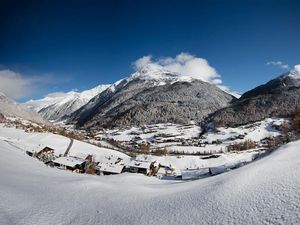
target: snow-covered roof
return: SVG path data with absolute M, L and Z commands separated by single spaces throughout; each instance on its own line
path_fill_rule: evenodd
M 74 157 L 61 157 L 56 159 L 52 162 L 59 164 L 71 167 L 73 167 L 77 165 L 80 165 L 85 162 L 85 160 L 80 158 Z
M 139 168 L 149 169 L 152 162 L 148 161 L 140 161 L 132 160 L 129 165 L 129 166 Z
M 97 167 L 101 171 L 113 173 L 117 173 L 117 174 L 121 173 L 124 167 L 124 165 L 117 164 L 111 163 L 104 163 L 100 162 Z

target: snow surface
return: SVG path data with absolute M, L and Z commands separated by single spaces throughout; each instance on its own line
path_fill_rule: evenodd
M 4 126 L 0 124 L 0 140 L 3 140 L 20 149 L 24 151 L 37 152 L 41 150 L 47 146 L 53 149 L 56 156 L 59 156 L 64 154 L 70 142 L 70 139 L 63 136 L 57 135 L 50 133 L 26 133 L 25 131 L 13 128 L 2 127 Z M 69 156 L 78 157 L 84 159 L 90 154 L 94 156 L 95 160 L 100 161 L 104 157 L 113 155 L 119 157 L 123 159 L 129 159 L 129 157 L 123 153 L 106 148 L 100 147 L 76 140 L 74 140 L 73 144 L 69 152 Z
M 145 130 L 137 127 L 133 127 L 128 129 L 116 130 L 106 130 L 105 133 L 97 135 L 98 137 L 102 137 L 111 138 L 117 141 L 128 141 L 132 140 L 137 136 L 139 136 L 142 140 L 147 141 L 151 141 L 155 136 L 162 135 L 170 135 L 176 137 L 185 139 L 189 139 L 194 137 L 198 137 L 200 132 L 201 132 L 201 128 L 198 126 L 193 124 L 187 125 L 181 125 L 169 123 L 165 123 L 167 124 L 157 124 L 145 126 Z M 169 138 L 163 138 L 165 140 Z
M 47 167 L 40 162 L 27 156 L 21 151 L 0 139 L 1 152 L 0 163 L 0 224 L 17 224 L 21 225 L 30 224 L 124 224 L 132 225 L 137 224 L 300 224 L 300 141 L 285 145 L 271 155 L 239 169 L 215 176 L 191 182 L 167 181 L 134 174 L 126 174 L 111 176 L 95 176 L 76 174 Z
M 145 155 L 141 155 L 137 156 L 137 160 L 148 161 L 158 161 L 161 165 L 168 166 L 172 167 L 177 175 L 181 175 L 183 170 L 197 169 L 224 166 L 229 169 L 229 168 L 233 168 L 243 163 L 247 163 L 253 161 L 255 157 L 262 153 L 252 150 L 248 150 L 250 151 L 245 151 L 241 153 L 234 153 L 220 154 L 219 158 L 214 158 L 204 159 L 200 156 L 183 156 L 185 155 L 177 156 L 163 156 Z

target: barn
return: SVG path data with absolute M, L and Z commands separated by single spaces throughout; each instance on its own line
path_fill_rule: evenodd
M 85 160 L 80 158 L 68 156 L 66 157 L 62 157 L 58 158 L 53 161 L 54 165 L 55 166 L 61 169 L 65 169 L 70 170 L 76 172 L 80 172 L 80 173 L 84 172 Z
M 55 156 L 54 155 L 54 149 L 51 148 L 47 146 L 45 147 L 41 150 L 37 152 L 34 154 L 36 158 L 37 158 L 45 163 L 47 163 L 53 161 Z
M 150 167 L 152 163 L 153 162 L 148 161 L 144 161 L 132 160 L 129 165 L 129 172 L 134 173 L 142 173 L 146 175 L 148 175 L 150 171 Z

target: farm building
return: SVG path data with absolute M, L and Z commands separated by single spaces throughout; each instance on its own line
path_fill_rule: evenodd
M 119 174 L 123 172 L 125 166 L 120 164 L 109 163 L 105 162 L 99 162 L 96 167 L 97 174 L 109 175 L 112 174 Z
M 96 169 L 98 174 L 108 175 L 111 174 L 119 174 L 123 172 L 125 167 L 123 159 L 113 155 L 109 155 L 111 156 L 106 156 L 103 158 L 97 164 Z
M 150 171 L 150 167 L 152 163 L 153 162 L 147 161 L 141 161 L 133 160 L 129 163 L 128 168 L 129 166 L 129 172 L 136 173 L 142 173 L 146 175 L 148 175 Z
M 167 166 L 161 165 L 160 166 L 156 174 L 156 176 L 160 177 L 165 176 L 170 176 L 174 175 L 174 168 L 170 167 L 172 166 Z
M 45 147 L 41 150 L 40 151 L 35 153 L 36 158 L 37 158 L 45 163 L 52 161 L 54 158 L 54 149 L 51 148 L 47 146 Z
M 58 158 L 53 161 L 54 165 L 55 166 L 61 169 L 65 169 L 70 170 L 76 172 L 83 172 L 84 170 L 85 162 L 86 162 L 85 160 L 80 158 L 67 156 L 68 157 L 62 157 Z

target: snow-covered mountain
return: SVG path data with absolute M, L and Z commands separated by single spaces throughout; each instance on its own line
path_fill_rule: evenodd
M 262 120 L 274 116 L 285 116 L 289 115 L 291 111 L 300 106 L 300 65 L 296 65 L 292 70 L 276 78 L 245 93 L 229 107 L 220 110 L 213 115 L 210 119 L 214 124 L 225 126 L 236 126 Z
M 16 117 L 30 121 L 37 123 L 46 123 L 48 122 L 39 115 L 39 114 L 32 110 L 27 108 L 27 107 L 17 104 L 15 101 L 9 98 L 2 93 L 0 91 L 0 113 L 6 116 L 12 117 Z
M 161 68 L 151 65 L 147 65 L 130 76 L 119 81 L 112 85 L 104 91 L 96 96 L 84 106 L 72 114 L 69 121 L 78 125 L 97 128 L 102 126 L 106 127 L 134 125 L 139 126 L 144 124 L 163 123 L 169 122 L 176 123 L 186 123 L 192 120 L 199 122 L 209 114 L 228 105 L 231 100 L 236 99 L 223 91 L 214 85 L 202 81 L 194 78 L 170 72 Z
M 55 93 L 47 95 L 45 98 L 37 100 L 31 100 L 23 104 L 26 106 L 33 109 L 45 118 L 52 120 L 60 120 L 64 116 L 69 114 L 75 111 L 87 103 L 91 99 L 95 96 L 103 91 L 111 85 L 100 85 L 96 87 L 89 90 L 84 91 L 80 93 L 80 92 L 71 91 L 66 93 Z

